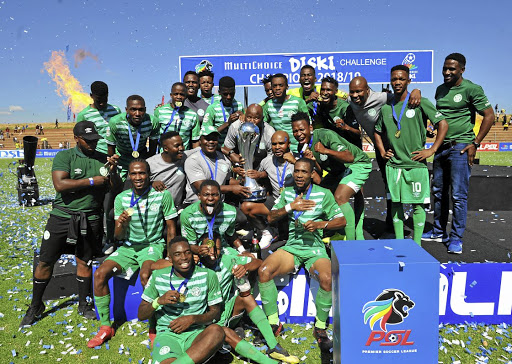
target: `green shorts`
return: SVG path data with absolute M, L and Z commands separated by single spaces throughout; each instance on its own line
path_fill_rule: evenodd
M 171 331 L 157 333 L 154 343 L 152 353 L 152 359 L 154 360 L 154 364 L 158 364 L 167 359 L 172 358 L 176 358 L 178 357 L 191 347 L 192 344 L 195 339 L 204 329 L 195 329 L 179 334 L 174 333 Z
M 230 328 L 235 328 L 242 317 L 245 311 L 243 311 L 239 314 L 233 317 L 233 312 L 236 300 L 238 296 L 238 291 L 236 291 L 235 295 L 229 299 L 224 304 L 224 309 L 222 313 L 221 312 L 221 317 L 218 323 L 221 327 L 222 326 Z
M 135 245 L 128 247 L 124 245 L 120 247 L 104 261 L 110 260 L 120 265 L 122 269 L 126 279 L 130 279 L 134 272 L 141 267 L 145 261 L 156 261 L 163 258 L 163 253 L 165 246 L 164 244 L 154 244 L 150 245 Z
M 345 171 L 339 184 L 343 184 L 347 185 L 356 192 L 359 192 L 366 181 L 369 177 L 369 175 L 372 170 L 372 163 L 360 163 L 356 164 L 351 164 Z
M 324 247 L 320 248 L 316 247 L 302 247 L 299 249 L 290 245 L 290 246 L 286 245 L 278 249 L 286 251 L 294 256 L 294 260 L 295 272 L 299 272 L 298 271 L 303 264 L 308 272 L 312 265 L 319 259 L 323 258 L 330 259 Z
M 430 191 L 429 174 L 427 168 L 416 168 L 406 169 L 394 167 L 387 164 L 386 167 L 386 172 L 387 182 L 392 202 L 420 204 L 430 203 Z

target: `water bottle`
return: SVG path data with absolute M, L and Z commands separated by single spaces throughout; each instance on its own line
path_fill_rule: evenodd
M 244 277 L 238 278 L 234 277 L 235 283 L 240 292 L 240 297 L 244 297 L 248 296 L 251 292 L 251 286 L 249 281 L 246 276 L 242 276 Z M 236 269 L 238 266 L 235 259 L 234 258 L 232 259 L 233 269 Z

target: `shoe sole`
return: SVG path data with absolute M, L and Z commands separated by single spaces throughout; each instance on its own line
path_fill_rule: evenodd
M 290 356 L 286 356 L 282 354 L 276 352 L 272 352 L 274 353 L 269 354 L 270 357 L 279 361 L 293 364 L 297 364 L 301 362 L 300 361 L 298 358 L 291 358 Z
M 455 254 L 462 254 L 462 251 L 452 251 L 448 250 L 448 253 Z
M 441 238 L 423 238 L 422 236 L 421 240 L 423 241 L 432 242 L 443 242 L 443 239 Z

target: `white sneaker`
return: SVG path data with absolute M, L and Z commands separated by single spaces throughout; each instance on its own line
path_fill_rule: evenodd
M 107 244 L 102 248 L 104 249 L 103 252 L 105 255 L 111 255 L 115 250 L 115 244 Z
M 265 249 L 269 247 L 273 240 L 273 237 L 270 231 L 266 229 L 262 231 L 262 233 L 261 238 L 259 242 L 260 249 Z

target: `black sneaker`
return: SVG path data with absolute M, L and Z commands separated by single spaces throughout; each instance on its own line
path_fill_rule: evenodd
M 278 337 L 282 332 L 284 328 L 282 323 L 280 321 L 279 324 L 273 325 L 271 325 L 271 327 L 276 338 L 277 337 Z
M 295 356 L 291 355 L 279 344 L 277 344 L 275 348 L 272 349 L 268 348 L 266 353 L 270 357 L 279 361 L 289 363 L 296 364 L 300 362 L 300 360 Z
M 21 328 L 25 326 L 29 326 L 33 324 L 36 320 L 36 318 L 39 318 L 45 310 L 45 306 L 42 302 L 41 305 L 35 307 L 31 305 L 28 309 L 24 317 L 21 322 L 19 327 Z
M 331 339 L 330 340 L 325 329 L 320 329 L 316 327 L 314 327 L 313 335 L 317 342 L 321 351 L 330 351 L 333 347 L 333 343 Z
M 97 318 L 96 312 L 93 304 L 91 303 L 87 303 L 85 304 L 79 304 L 78 309 L 79 316 L 80 315 L 84 317 L 84 318 L 92 320 L 96 320 Z

